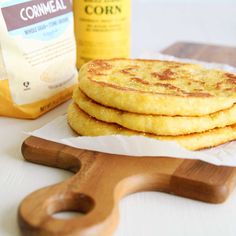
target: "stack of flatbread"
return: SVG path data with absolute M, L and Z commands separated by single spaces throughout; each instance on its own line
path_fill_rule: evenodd
M 68 122 L 72 129 L 81 135 L 90 136 L 111 135 L 115 134 L 130 135 L 143 135 L 160 140 L 173 141 L 190 150 L 197 150 L 215 146 L 236 139 L 236 75 L 218 70 L 210 70 L 198 65 L 178 62 L 142 60 L 114 59 L 112 60 L 97 60 L 90 62 L 82 67 L 79 76 L 79 85 L 74 92 L 73 101 L 68 110 Z

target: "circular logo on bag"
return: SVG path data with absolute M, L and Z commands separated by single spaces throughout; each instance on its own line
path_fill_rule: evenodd
M 25 81 L 24 83 L 23 81 L 24 91 L 29 90 L 30 90 L 30 82 L 29 81 Z

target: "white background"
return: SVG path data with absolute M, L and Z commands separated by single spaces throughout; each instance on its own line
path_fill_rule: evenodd
M 157 51 L 177 41 L 186 41 L 205 42 L 224 45 L 236 45 L 236 1 L 208 1 L 187 1 L 175 0 L 159 1 L 155 0 L 149 1 L 133 0 L 133 28 L 132 32 L 133 56 L 138 56 L 149 51 Z M 202 235 L 215 236 L 236 236 L 236 191 L 234 191 L 226 203 L 219 205 L 213 205 L 186 199 L 162 193 L 139 193 L 125 198 L 120 204 L 121 219 L 115 236 L 189 236 L 198 236 Z M 25 137 L 22 131 L 29 131 L 40 127 L 59 115 L 64 113 L 68 104 L 64 104 L 36 121 L 27 121 L 4 118 L 0 118 L 0 236 L 18 236 L 19 232 L 16 218 L 18 205 L 23 198 L 32 191 L 51 184 L 62 181 L 72 175 L 68 172 L 24 162 L 20 153 L 20 146 Z
M 159 50 L 170 45 L 172 43 L 178 41 L 188 41 L 236 46 L 236 0 L 185 0 L 133 0 L 133 18 L 132 22 L 133 34 L 132 43 L 134 56 L 139 56 L 141 51 L 152 51 Z

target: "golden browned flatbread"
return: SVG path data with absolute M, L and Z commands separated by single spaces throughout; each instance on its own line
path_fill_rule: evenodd
M 112 135 L 116 134 L 129 135 L 144 135 L 148 137 L 166 141 L 174 141 L 183 147 L 190 150 L 197 150 L 205 148 L 213 147 L 224 143 L 236 139 L 236 125 L 233 125 L 222 128 L 218 128 L 210 130 L 205 132 L 186 135 L 176 136 L 160 136 L 148 134 L 143 133 L 134 131 L 127 129 L 115 124 L 108 123 L 101 121 L 95 119 L 84 112 L 73 102 L 68 109 L 68 122 L 72 129 L 81 135 L 88 136 L 93 136 Z
M 89 97 L 99 103 L 107 106 L 130 112 L 145 114 L 152 114 L 174 116 L 178 115 L 183 116 L 200 116 L 213 113 L 223 109 L 230 108 L 236 101 L 236 75 L 222 71 L 206 69 L 199 65 L 167 61 L 116 59 L 111 60 L 96 60 L 88 63 L 81 68 L 79 76 L 80 89 Z
M 141 132 L 152 133 L 158 135 L 180 135 L 201 132 L 215 128 L 224 127 L 236 123 L 236 104 L 231 108 L 208 115 L 197 117 L 171 116 L 149 115 L 134 113 L 123 111 L 117 109 L 106 107 L 101 105 L 89 98 L 78 88 L 74 90 L 73 98 L 75 103 L 84 111 L 91 116 L 99 120 L 110 123 L 115 123 L 129 129 Z

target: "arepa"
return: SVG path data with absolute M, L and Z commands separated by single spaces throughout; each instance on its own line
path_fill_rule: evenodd
M 236 75 L 219 70 L 207 69 L 199 65 L 168 61 L 146 60 L 112 59 L 110 60 L 97 60 L 87 63 L 81 68 L 79 76 L 80 89 L 89 97 L 100 104 L 114 108 L 135 113 L 146 114 L 174 116 L 201 116 L 209 114 L 232 107 L 236 100 Z
M 141 132 L 152 133 L 158 135 L 180 135 L 193 133 L 197 132 L 201 132 L 215 128 L 224 127 L 236 123 L 236 105 L 233 105 L 231 108 L 208 115 L 197 117 L 176 116 L 172 117 L 173 116 L 150 115 L 134 113 L 123 111 L 116 109 L 107 107 L 101 105 L 89 98 L 78 88 L 74 90 L 73 97 L 74 102 L 84 111 L 91 116 L 99 120 L 110 123 L 115 123 L 126 128 L 137 131 Z
M 205 148 L 213 147 L 236 139 L 236 125 L 233 125 L 222 128 L 218 128 L 210 130 L 205 132 L 186 135 L 176 136 L 159 136 L 138 132 L 127 129 L 115 124 L 112 124 L 97 120 L 84 112 L 73 102 L 68 109 L 68 122 L 71 128 L 80 135 L 89 136 L 93 136 L 112 135 L 116 134 L 129 135 L 142 135 L 160 140 L 167 141 L 175 141 L 181 146 L 189 150 L 199 150 Z

